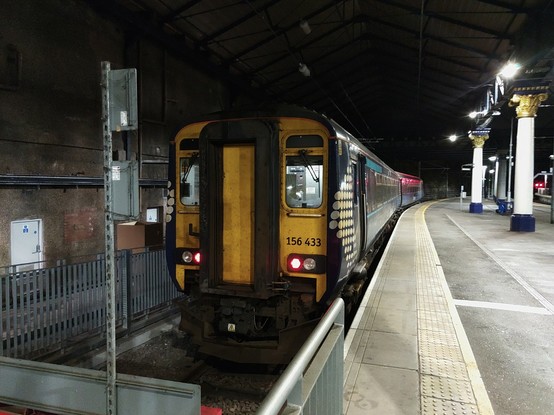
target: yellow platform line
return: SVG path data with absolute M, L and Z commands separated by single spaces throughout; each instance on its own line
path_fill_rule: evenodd
M 478 413 L 482 415 L 493 415 L 494 411 L 480 374 L 476 361 L 445 278 L 440 261 L 426 224 L 425 213 L 429 206 L 436 202 L 422 204 L 415 213 L 415 228 L 417 251 L 415 262 L 417 283 L 418 341 L 420 368 L 421 413 Z

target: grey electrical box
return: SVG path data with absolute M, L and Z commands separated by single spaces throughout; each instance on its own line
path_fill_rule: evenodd
M 131 69 L 111 70 L 109 73 L 109 105 L 110 127 L 112 131 L 136 130 L 138 127 L 137 102 L 137 72 L 135 68 Z
M 138 168 L 138 163 L 135 159 L 131 161 L 114 161 L 112 164 L 112 179 L 111 194 L 113 205 L 113 215 L 115 220 L 125 220 L 138 218 L 140 212 L 139 205 L 139 191 Z

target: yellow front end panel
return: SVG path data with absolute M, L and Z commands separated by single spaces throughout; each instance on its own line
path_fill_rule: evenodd
M 326 237 L 326 224 L 324 215 L 320 218 L 306 217 L 289 217 L 286 213 L 281 216 L 281 269 L 287 270 L 287 259 L 290 254 L 321 255 L 326 255 L 326 248 L 327 244 Z M 298 272 L 300 273 L 288 272 L 292 276 L 299 276 L 311 279 L 316 279 L 316 300 L 319 301 L 323 295 L 326 289 L 326 274 L 313 274 Z
M 231 146 L 223 148 L 223 265 L 223 281 L 227 283 L 242 284 L 253 284 L 253 268 L 254 248 L 253 244 L 254 208 L 254 145 L 246 146 Z
M 182 140 L 198 139 L 201 130 L 207 123 L 196 123 L 187 126 L 180 130 L 176 137 L 176 169 L 174 173 L 175 181 L 175 205 L 170 208 L 176 210 L 176 248 L 199 248 L 199 237 L 189 233 L 189 228 L 194 232 L 199 232 L 199 206 L 184 205 L 181 192 L 181 183 L 182 173 L 180 163 L 181 158 L 191 157 L 198 153 L 199 149 L 191 150 L 179 150 Z M 197 270 L 199 267 L 195 265 L 182 265 L 176 264 L 176 280 L 183 291 L 185 287 L 184 274 L 186 269 L 192 269 Z
M 281 204 L 280 225 L 280 268 L 287 275 L 316 280 L 316 301 L 321 299 L 326 290 L 327 276 L 325 272 L 319 274 L 303 272 L 293 272 L 288 270 L 287 258 L 291 254 L 314 255 L 326 256 L 327 250 L 327 198 L 325 192 L 323 192 L 321 205 L 315 208 L 293 207 L 286 204 L 287 178 L 285 173 L 287 156 L 298 156 L 303 147 L 287 147 L 287 140 L 292 136 L 321 136 L 322 147 L 305 147 L 307 156 L 321 155 L 323 160 L 323 173 L 320 179 L 322 189 L 326 189 L 328 182 L 328 144 L 329 132 L 318 121 L 302 119 L 281 119 L 281 129 L 283 133 L 281 137 Z

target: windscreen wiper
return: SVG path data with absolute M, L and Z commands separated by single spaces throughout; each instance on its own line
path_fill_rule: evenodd
M 193 153 L 190 158 L 189 163 L 189 164 L 182 180 L 182 183 L 186 183 L 187 181 L 188 176 L 194 165 L 197 161 L 199 156 L 199 153 Z
M 319 183 L 319 178 L 316 173 L 312 165 L 310 164 L 306 155 L 308 151 L 306 149 L 302 149 L 298 151 L 304 163 L 304 165 L 310 174 L 315 183 Z

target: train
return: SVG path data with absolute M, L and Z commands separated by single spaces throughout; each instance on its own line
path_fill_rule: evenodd
M 168 189 L 166 211 L 166 251 L 169 274 L 178 289 L 186 294 L 180 302 L 181 320 L 179 327 L 190 335 L 199 352 L 239 363 L 288 363 L 336 296 L 351 298 L 358 296 L 370 263 L 403 208 L 420 200 L 423 195 L 423 183 L 418 177 L 394 171 L 335 121 L 308 109 L 284 106 L 223 112 L 193 119 L 177 132 L 170 144 Z

